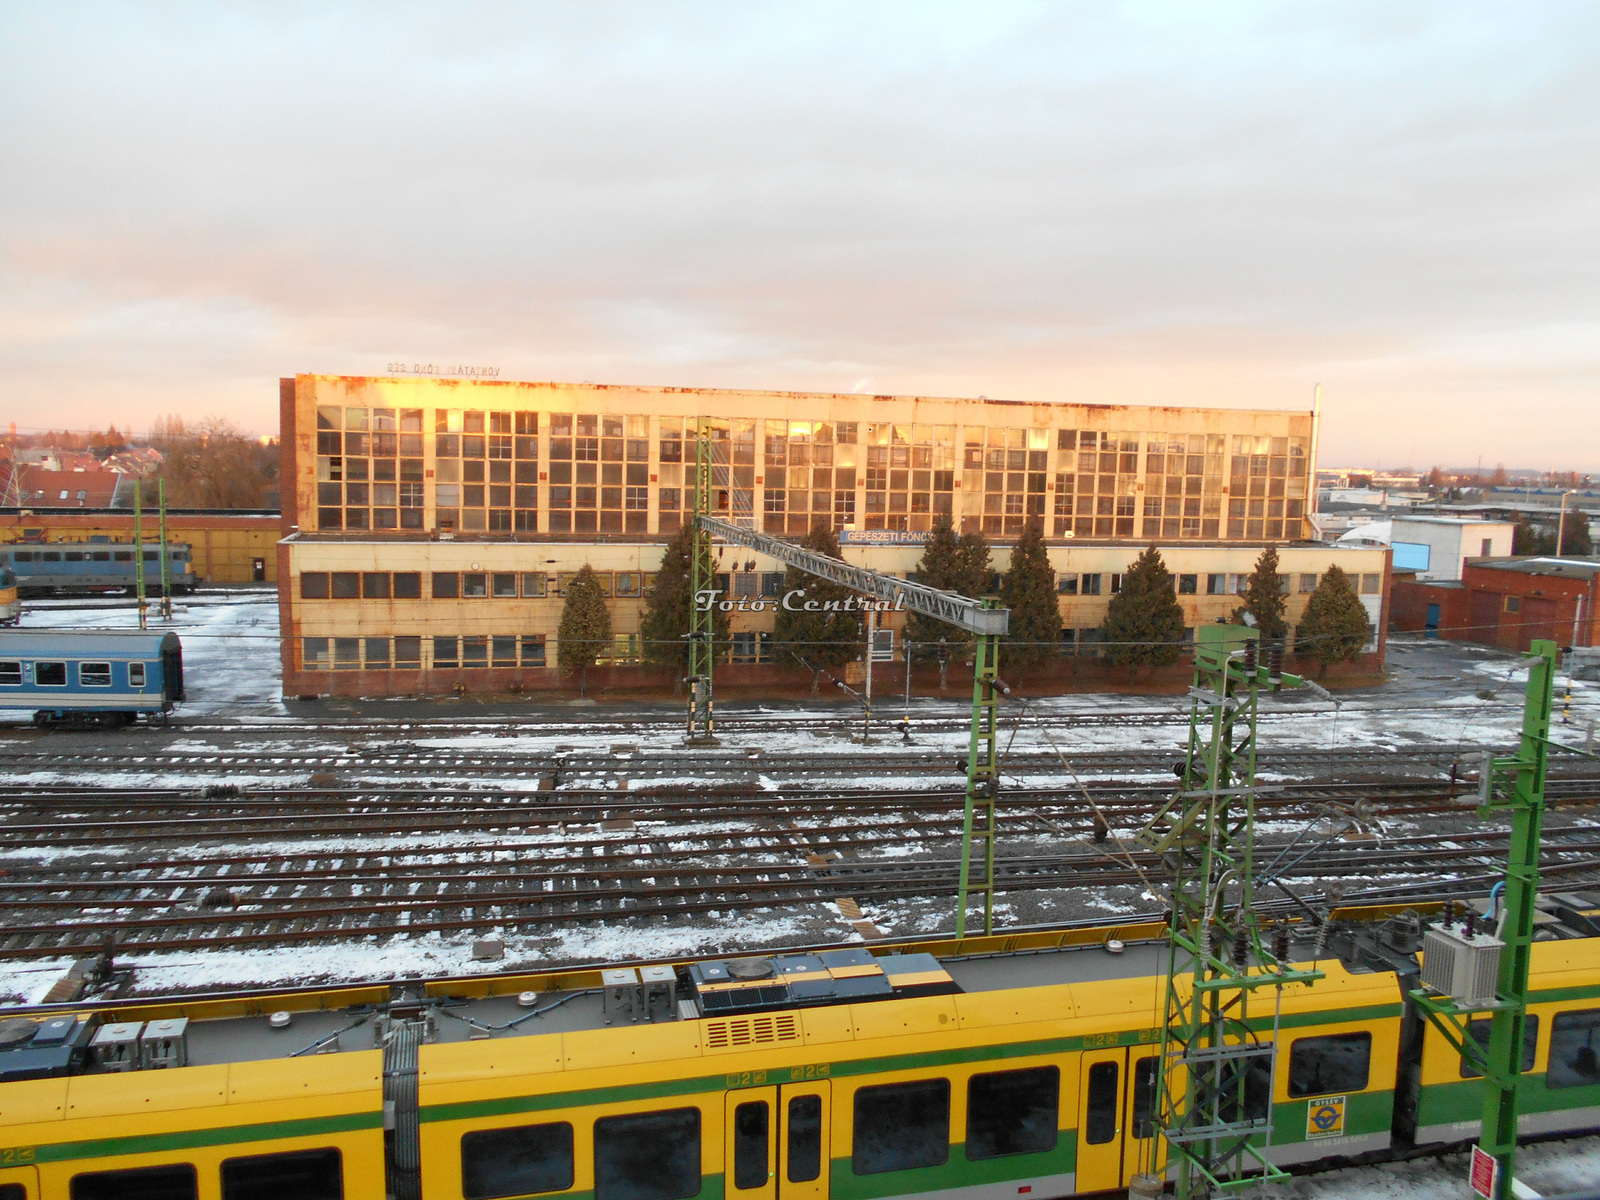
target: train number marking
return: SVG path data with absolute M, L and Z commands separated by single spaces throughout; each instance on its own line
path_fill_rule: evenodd
M 1312 1100 L 1308 1106 L 1307 1113 L 1306 1136 L 1308 1140 L 1341 1136 L 1345 1133 L 1346 1096 L 1335 1096 Z
M 768 1072 L 763 1070 L 748 1072 L 730 1073 L 726 1075 L 726 1087 L 735 1088 L 763 1085 L 767 1083 Z
M 790 1070 L 790 1081 L 794 1082 L 823 1079 L 828 1078 L 830 1074 L 830 1064 L 823 1063 L 793 1067 Z
M 38 1150 L 35 1146 L 15 1147 L 0 1148 L 0 1168 L 35 1163 Z
M 1115 1032 L 1110 1033 L 1088 1034 L 1083 1036 L 1082 1042 L 1085 1049 L 1092 1049 L 1106 1047 L 1115 1047 L 1119 1045 L 1119 1034 Z

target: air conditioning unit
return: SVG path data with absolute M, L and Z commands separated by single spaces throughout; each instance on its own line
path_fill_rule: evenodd
M 1432 991 L 1450 996 L 1463 1005 L 1491 1002 L 1496 998 L 1499 959 L 1504 943 L 1488 933 L 1465 934 L 1460 926 L 1430 929 L 1424 937 L 1423 950 L 1422 981 Z

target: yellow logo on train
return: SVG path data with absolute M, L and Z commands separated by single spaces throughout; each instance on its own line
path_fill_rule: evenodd
M 1340 1136 L 1344 1134 L 1346 1101 L 1346 1096 L 1335 1096 L 1311 1100 L 1307 1110 L 1306 1135 L 1307 1140 Z

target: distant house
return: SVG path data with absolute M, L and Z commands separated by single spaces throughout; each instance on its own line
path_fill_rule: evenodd
M 32 464 L 23 463 L 16 466 L 14 478 L 6 488 L 6 499 L 12 504 L 29 507 L 102 509 L 125 506 L 131 503 L 132 477 L 100 468 L 97 462 L 95 469 L 51 470 Z
M 107 457 L 103 464 L 103 468 L 127 475 L 143 476 L 160 467 L 164 461 L 164 457 L 159 451 L 149 447 L 132 447 Z

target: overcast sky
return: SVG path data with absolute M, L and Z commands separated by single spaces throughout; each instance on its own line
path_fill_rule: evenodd
M 504 378 L 1305 409 L 1323 384 L 1325 464 L 1487 463 L 1600 469 L 1600 4 L 1570 3 L 739 4 L 91 5 L 0 0 L 0 417 L 22 426 L 135 427 L 169 411 L 275 433 L 277 377 L 298 372 L 382 373 L 392 361 L 499 367 Z

